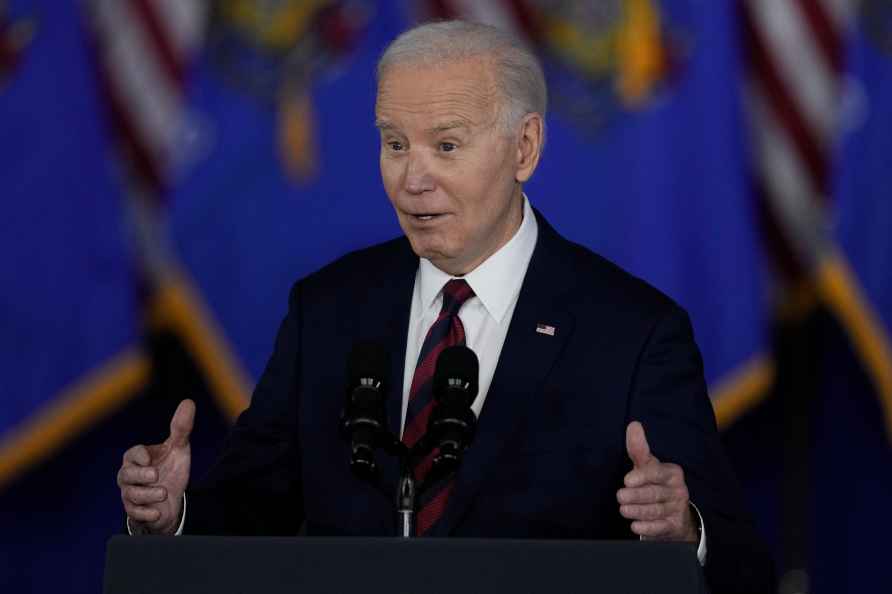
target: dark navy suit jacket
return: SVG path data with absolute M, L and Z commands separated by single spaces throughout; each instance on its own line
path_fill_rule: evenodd
M 707 579 L 715 591 L 764 592 L 772 576 L 769 562 L 743 510 L 740 493 L 721 447 L 704 381 L 701 360 L 686 313 L 666 296 L 585 248 L 565 240 L 537 213 L 539 235 L 479 423 L 476 439 L 467 452 L 446 511 L 434 536 L 615 539 L 633 538 L 628 522 L 619 515 L 616 493 L 631 465 L 625 450 L 625 429 L 630 420 L 642 421 L 654 456 L 683 466 L 691 498 L 702 513 L 708 536 Z M 344 399 L 345 361 L 356 340 L 376 340 L 388 346 L 392 357 L 389 423 L 394 433 L 399 430 L 402 379 L 411 299 L 418 260 L 405 237 L 345 256 L 295 284 L 274 351 L 247 410 L 239 417 L 220 459 L 206 478 L 190 488 L 185 533 L 295 535 L 303 522 L 308 535 L 391 535 L 395 533 L 394 501 L 354 477 L 348 467 L 348 449 L 336 430 Z M 384 455 L 379 458 L 385 483 L 394 485 L 398 468 Z M 535 331 L 539 323 L 556 328 L 553 336 Z

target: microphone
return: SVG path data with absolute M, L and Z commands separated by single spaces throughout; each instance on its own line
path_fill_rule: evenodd
M 476 429 L 477 419 L 470 407 L 478 392 L 479 365 L 477 355 L 467 346 L 452 346 L 443 350 L 437 361 L 432 387 L 435 404 L 428 423 L 428 432 L 434 445 L 439 448 L 439 453 L 433 462 L 432 473 L 441 476 L 456 470 L 461 460 L 461 456 L 473 440 Z
M 388 354 L 379 344 L 372 342 L 362 342 L 354 345 L 348 358 L 347 369 L 346 402 L 340 423 L 340 435 L 351 444 L 350 468 L 358 477 L 368 480 L 373 479 L 377 472 L 375 449 L 384 442 L 387 436 L 385 402 L 389 380 L 390 359 Z

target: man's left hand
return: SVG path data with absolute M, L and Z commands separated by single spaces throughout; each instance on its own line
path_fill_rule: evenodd
M 633 469 L 624 477 L 624 488 L 618 489 L 617 496 L 621 515 L 632 521 L 631 530 L 644 539 L 699 542 L 696 526 L 689 503 L 689 495 L 682 468 L 676 464 L 660 462 L 650 451 L 643 427 L 639 421 L 633 421 L 628 425 L 626 435 L 626 446 L 628 454 L 633 463 Z

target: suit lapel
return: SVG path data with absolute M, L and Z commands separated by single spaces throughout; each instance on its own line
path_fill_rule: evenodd
M 536 247 L 526 274 L 494 376 L 479 419 L 476 439 L 466 453 L 444 516 L 432 531 L 432 536 L 449 534 L 461 520 L 489 471 L 498 461 L 508 437 L 519 428 L 525 418 L 529 399 L 540 396 L 543 382 L 566 344 L 574 329 L 574 316 L 560 307 L 560 297 L 572 287 L 572 278 L 565 269 L 566 259 L 559 254 L 562 241 L 537 211 L 539 231 Z M 553 335 L 545 328 L 536 329 L 541 325 L 553 327 Z

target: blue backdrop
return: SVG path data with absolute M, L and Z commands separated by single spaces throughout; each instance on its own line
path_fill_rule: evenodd
M 190 385 L 196 392 L 158 396 L 142 337 L 147 314 L 152 310 L 121 152 L 97 75 L 99 62 L 86 4 L 15 0 L 0 6 L 0 314 L 0 591 L 98 591 L 106 537 L 121 528 L 121 512 L 114 476 L 126 446 L 164 438 L 167 419 L 179 397 L 195 396 L 199 401 L 195 472 L 206 468 L 232 414 L 210 395 L 215 385 Z M 646 1 L 658 19 L 632 49 L 609 44 L 635 23 L 606 21 L 588 40 L 608 48 L 596 69 L 577 59 L 559 35 L 539 45 L 551 85 L 553 111 L 548 116 L 548 143 L 539 169 L 525 191 L 561 234 L 596 250 L 669 294 L 690 311 L 722 426 L 748 421 L 740 396 L 750 373 L 772 356 L 764 257 L 754 214 L 741 92 L 742 66 L 733 1 Z M 213 329 L 186 341 L 186 351 L 209 343 L 232 354 L 231 364 L 250 386 L 264 367 L 292 282 L 346 252 L 399 234 L 378 171 L 379 138 L 373 124 L 375 62 L 386 43 L 413 21 L 414 2 L 320 2 L 320 7 L 355 24 L 342 43 L 323 48 L 305 41 L 319 22 L 307 21 L 286 40 L 310 68 L 295 76 L 251 22 L 221 8 L 207 24 L 202 48 L 187 61 L 184 152 L 158 201 L 159 236 Z M 889 275 L 889 114 L 881 112 L 846 144 L 840 162 L 840 240 L 883 320 L 892 320 Z M 778 460 L 759 443 L 762 426 L 750 424 L 733 442 L 759 526 L 777 552 L 781 546 L 776 498 Z M 869 426 L 870 441 L 845 450 L 870 449 L 873 463 L 889 475 L 889 450 L 875 388 L 854 359 L 845 367 L 841 353 L 832 360 L 839 370 L 823 387 L 861 393 L 854 419 Z M 874 101 L 889 104 L 890 57 L 877 54 L 858 61 L 858 74 L 886 84 L 869 89 Z M 879 544 L 868 522 L 833 535 L 835 543 Z M 826 584 L 844 584 L 848 571 L 823 571 Z M 652 62 L 636 68 L 631 51 L 652 55 Z M 845 331 L 826 339 L 847 353 Z M 828 547 L 815 546 L 815 555 L 834 556 Z M 784 419 L 757 417 L 775 428 Z M 631 77 L 639 82 L 634 93 L 624 86 Z M 832 423 L 835 435 L 853 430 Z M 836 473 L 824 483 L 838 486 Z

